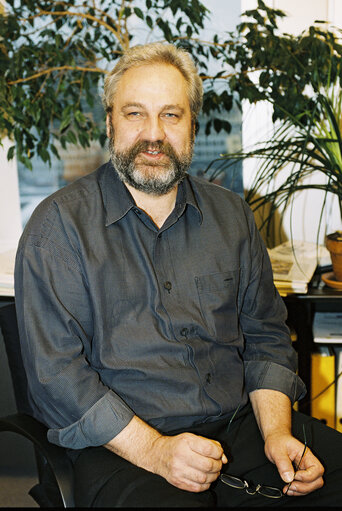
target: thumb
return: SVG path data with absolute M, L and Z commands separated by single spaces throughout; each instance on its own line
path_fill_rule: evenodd
M 291 461 L 287 455 L 283 455 L 274 460 L 277 467 L 280 476 L 284 482 L 289 483 L 293 481 L 295 474 L 295 472 Z

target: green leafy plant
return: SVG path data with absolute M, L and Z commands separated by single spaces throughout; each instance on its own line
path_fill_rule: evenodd
M 291 204 L 294 196 L 303 189 L 323 189 L 325 197 L 321 213 L 321 220 L 328 195 L 332 194 L 338 197 L 342 217 L 342 150 L 341 123 L 342 115 L 341 68 L 342 48 L 340 41 L 341 31 L 321 29 L 322 21 L 298 36 L 279 33 L 277 20 L 283 13 L 267 8 L 261 0 L 258 9 L 244 13 L 246 17 L 238 27 L 235 39 L 231 44 L 227 44 L 221 51 L 226 54 L 226 61 L 237 70 L 229 80 L 231 91 L 237 92 L 241 99 L 246 99 L 253 103 L 265 101 L 271 104 L 276 128 L 272 137 L 254 147 L 238 153 L 224 155 L 213 162 L 207 171 L 212 173 L 213 179 L 239 159 L 256 158 L 259 163 L 251 188 L 246 192 L 246 199 L 254 210 L 264 208 L 263 222 L 269 228 L 275 212 L 280 213 Z M 318 234 L 322 224 L 320 220 Z M 324 176 L 323 183 L 319 176 Z M 280 175 L 286 177 L 278 179 Z
M 138 32 L 147 40 L 161 40 L 173 42 L 188 49 L 192 54 L 203 76 L 203 80 L 207 80 L 209 56 L 214 57 L 213 45 L 203 43 L 196 38 L 210 11 L 198 0 L 84 0 L 6 0 L 5 12 L 0 13 L 0 132 L 8 135 L 15 142 L 8 152 L 8 159 L 16 155 L 19 161 L 31 169 L 31 158 L 36 154 L 45 162 L 50 162 L 50 152 L 58 157 L 57 140 L 65 150 L 67 144 L 79 144 L 86 148 L 92 140 L 99 140 L 103 146 L 106 140 L 104 125 L 93 116 L 94 98 L 98 96 L 103 79 L 126 48 L 137 42 L 133 35 Z M 220 114 L 232 108 L 232 97 L 225 91 L 213 91 L 210 86 L 206 88 L 204 105 L 206 113 L 213 112 L 214 129 L 218 131 L 222 129 L 230 130 L 230 125 Z
M 203 3 L 198 0 L 90 0 L 7 0 L 5 13 L 0 11 L 0 133 L 9 135 L 14 144 L 7 155 L 11 159 L 15 153 L 19 161 L 31 169 L 31 158 L 36 155 L 46 162 L 50 162 L 50 153 L 58 157 L 57 140 L 65 150 L 67 144 L 79 144 L 86 148 L 92 140 L 99 140 L 103 146 L 106 140 L 104 127 L 99 118 L 94 118 L 94 99 L 98 94 L 105 76 L 126 48 L 138 41 L 133 34 L 140 33 L 139 41 L 160 40 L 172 42 L 187 49 L 192 55 L 197 65 L 204 83 L 204 97 L 203 112 L 207 118 L 205 133 L 209 134 L 213 130 L 230 132 L 231 127 L 226 115 L 233 107 L 234 101 L 247 98 L 253 102 L 261 99 L 260 92 L 254 88 L 245 71 L 250 67 L 248 48 L 240 39 L 240 34 L 247 28 L 248 44 L 252 44 L 259 23 L 264 24 L 268 18 L 272 31 L 275 26 L 275 17 L 282 14 L 269 8 L 260 0 L 258 9 L 246 12 L 246 16 L 254 18 L 254 22 L 239 25 L 237 35 L 229 32 L 226 37 L 215 34 L 211 41 L 202 41 L 199 36 L 210 13 Z M 219 71 L 214 75 L 209 74 L 208 63 L 214 59 L 219 63 Z M 256 65 L 267 67 L 267 61 Z

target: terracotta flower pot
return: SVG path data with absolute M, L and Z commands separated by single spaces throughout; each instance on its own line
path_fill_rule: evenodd
M 326 240 L 326 246 L 330 253 L 331 257 L 334 275 L 337 281 L 342 281 L 342 231 L 335 231 L 337 232 L 327 235 Z

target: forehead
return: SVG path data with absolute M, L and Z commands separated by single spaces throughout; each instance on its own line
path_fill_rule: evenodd
M 170 104 L 178 104 L 184 108 L 189 107 L 188 92 L 187 82 L 181 72 L 175 66 L 168 64 L 149 64 L 133 67 L 128 70 L 123 74 L 118 83 L 114 98 L 114 106 L 120 104 L 132 102 Z

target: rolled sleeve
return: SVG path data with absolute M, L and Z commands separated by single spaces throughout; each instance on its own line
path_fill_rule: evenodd
M 261 388 L 276 390 L 284 393 L 294 402 L 304 396 L 306 392 L 304 382 L 296 375 L 297 365 L 297 355 L 293 347 L 286 321 L 287 313 L 285 305 L 274 285 L 272 268 L 266 248 L 257 229 L 253 218 L 250 222 L 250 245 L 252 265 L 240 317 L 240 324 L 245 338 L 245 348 L 243 354 L 245 369 L 245 386 L 248 393 Z
M 66 447 L 74 449 L 81 449 L 90 446 L 99 446 L 103 445 L 109 441 L 121 431 L 130 421 L 135 414 L 114 392 L 110 391 L 98 401 L 76 422 L 64 428 L 49 429 L 48 434 L 48 438 L 50 442 Z
M 281 365 L 268 361 L 249 361 L 245 363 L 245 382 L 247 394 L 259 389 L 267 389 L 279 391 L 287 395 L 293 403 L 305 396 L 306 392 L 305 386 L 301 379 L 291 370 Z
M 49 428 L 48 437 L 51 442 L 73 449 L 99 445 L 107 442 L 118 434 L 130 421 L 134 414 L 128 404 L 102 381 L 97 370 L 91 365 L 92 343 L 96 341 L 90 301 L 86 280 L 76 257 L 68 247 L 53 243 L 46 237 L 29 235 L 22 238 L 16 258 L 15 285 L 17 315 L 23 361 L 28 379 L 29 397 L 33 415 Z

